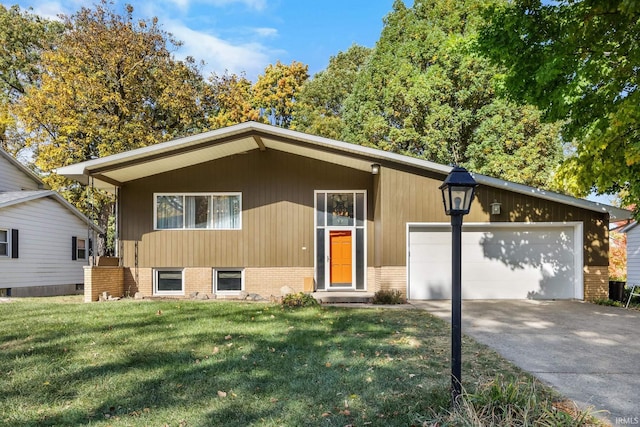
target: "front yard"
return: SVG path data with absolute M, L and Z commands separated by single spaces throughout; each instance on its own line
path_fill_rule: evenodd
M 46 425 L 163 426 L 304 426 L 411 426 L 457 424 L 461 421 L 449 412 L 450 356 L 449 325 L 422 311 L 405 309 L 316 307 L 292 309 L 273 304 L 188 301 L 125 301 L 85 304 L 74 298 L 16 299 L 0 304 L 0 396 L 0 424 L 16 426 Z M 510 379 L 506 388 L 523 385 L 540 408 L 558 416 L 551 406 L 552 393 L 486 348 L 465 337 L 463 345 L 463 385 L 469 394 L 486 388 L 498 375 Z

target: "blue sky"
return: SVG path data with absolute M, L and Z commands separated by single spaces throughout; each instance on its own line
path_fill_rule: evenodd
M 246 72 L 247 77 L 253 81 L 268 65 L 279 61 L 288 64 L 295 60 L 307 64 L 312 75 L 326 68 L 330 57 L 349 48 L 354 43 L 372 48 L 380 36 L 384 17 L 391 11 L 394 0 L 328 0 L 318 1 L 296 0 L 134 0 L 125 3 L 133 5 L 136 17 L 143 18 L 157 17 L 163 29 L 171 33 L 185 44 L 175 53 L 178 58 L 189 56 L 206 62 L 204 70 L 205 77 L 212 72 L 222 74 L 227 70 L 233 73 Z M 23 9 L 31 7 L 36 14 L 54 19 L 58 14 L 70 15 L 83 6 L 90 6 L 96 2 L 76 0 L 0 0 L 7 7 L 17 3 Z M 126 1 L 117 0 L 115 8 L 118 13 L 124 14 L 123 5 Z M 404 1 L 410 6 L 413 1 Z

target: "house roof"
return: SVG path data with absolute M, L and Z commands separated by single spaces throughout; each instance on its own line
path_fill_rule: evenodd
M 0 209 L 38 199 L 49 197 L 61 204 L 72 213 L 98 233 L 104 233 L 104 230 L 96 225 L 61 196 L 57 192 L 50 190 L 34 190 L 32 191 L 20 191 L 0 192 Z
M 383 167 L 395 164 L 414 167 L 446 176 L 453 167 L 424 160 L 371 148 L 254 122 L 248 122 L 109 156 L 59 168 L 56 172 L 68 178 L 106 190 L 112 191 L 126 182 L 185 167 L 253 150 L 276 150 L 337 164 L 364 171 L 370 171 L 372 163 L 380 163 Z M 560 194 L 478 174 L 472 174 L 479 184 L 507 190 L 598 212 L 608 212 L 612 220 L 631 219 L 631 212 L 626 210 L 599 203 Z
M 632 222 L 631 222 L 620 230 L 620 232 L 625 233 L 629 232 L 630 231 L 635 228 L 638 224 L 638 222 L 634 221 Z
M 37 175 L 31 170 L 25 166 L 12 156 L 4 150 L 0 149 L 0 155 L 26 175 L 38 184 L 38 188 L 48 188 L 46 184 L 42 181 L 38 175 Z

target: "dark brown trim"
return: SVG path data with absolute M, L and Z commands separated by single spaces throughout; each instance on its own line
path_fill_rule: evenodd
M 110 184 L 116 187 L 118 187 L 123 186 L 121 182 L 102 174 L 98 173 L 99 174 L 90 174 L 91 177 Z

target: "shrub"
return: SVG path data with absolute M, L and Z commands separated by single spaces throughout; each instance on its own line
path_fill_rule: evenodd
M 374 305 L 375 304 L 406 304 L 406 299 L 404 299 L 401 292 L 397 290 L 380 290 L 375 293 L 372 301 Z
M 593 303 L 598 305 L 609 306 L 623 307 L 626 305 L 621 302 L 609 299 L 610 298 L 601 298 L 593 300 Z
M 596 425 L 597 422 L 589 411 L 580 411 L 573 402 L 565 400 L 556 400 L 550 395 L 546 395 L 537 391 L 535 382 L 525 381 L 512 378 L 508 379 L 498 376 L 487 384 L 481 385 L 475 393 L 464 393 L 455 411 L 450 414 L 448 421 L 454 424 L 475 425 L 497 425 L 501 426 L 522 425 L 549 426 L 581 426 Z
M 292 307 L 303 307 L 314 306 L 319 304 L 317 300 L 310 294 L 307 294 L 303 292 L 297 293 L 290 293 L 284 296 L 282 300 L 282 305 Z

